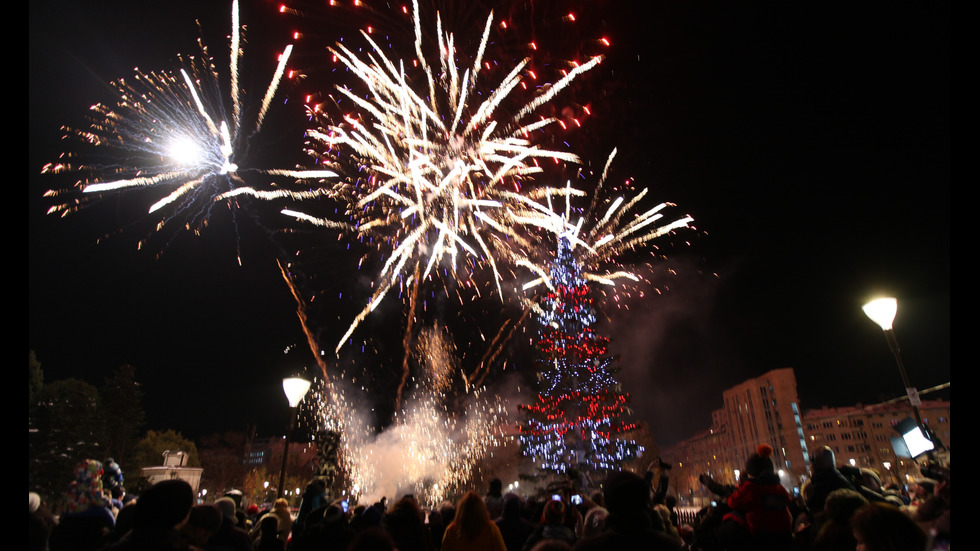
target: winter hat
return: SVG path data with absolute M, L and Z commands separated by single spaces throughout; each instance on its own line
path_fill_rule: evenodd
M 102 463 L 103 470 L 102 481 L 103 487 L 108 489 L 121 487 L 123 483 L 123 474 L 121 468 L 112 458 L 108 458 Z
M 209 532 L 216 532 L 220 529 L 222 522 L 222 515 L 218 508 L 212 504 L 203 504 L 195 506 L 191 509 L 189 520 L 189 524 L 197 528 L 203 529 Z
M 74 480 L 71 484 L 66 496 L 66 507 L 69 513 L 80 513 L 93 506 L 106 507 L 106 500 L 102 491 L 101 477 L 103 473 L 101 462 L 89 459 L 81 462 L 74 469 Z
M 346 518 L 345 514 L 342 507 L 338 501 L 326 508 L 323 515 L 323 522 L 327 524 L 333 524 Z
M 547 524 L 561 524 L 564 522 L 565 512 L 565 506 L 562 501 L 554 500 L 550 500 L 545 507 L 542 516 L 542 521 Z
M 235 501 L 229 497 L 223 497 L 215 501 L 215 504 L 219 509 L 223 517 L 230 519 L 233 522 L 237 522 Z
M 774 466 L 771 457 L 773 453 L 773 448 L 767 444 L 762 444 L 758 446 L 756 453 L 752 454 L 747 461 L 745 468 L 748 476 L 755 478 L 765 473 L 770 473 L 774 472 Z
M 876 491 L 881 491 L 881 481 L 879 475 L 873 469 L 865 468 L 860 469 L 862 481 L 862 485 Z

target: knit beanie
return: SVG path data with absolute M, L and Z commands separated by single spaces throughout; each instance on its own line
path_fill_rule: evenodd
M 756 453 L 752 454 L 747 461 L 746 466 L 746 471 L 749 476 L 753 478 L 757 477 L 765 473 L 770 473 L 774 472 L 774 466 L 771 457 L 773 453 L 773 448 L 767 444 L 762 444 L 758 446 Z

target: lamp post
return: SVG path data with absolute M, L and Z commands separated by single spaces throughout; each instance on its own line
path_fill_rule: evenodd
M 862 309 L 868 317 L 882 328 L 891 351 L 898 365 L 904 386 L 918 427 L 922 429 L 923 425 L 918 406 L 918 395 L 910 383 L 901 357 L 899 347 L 892 326 L 897 310 L 897 299 L 889 297 L 876 299 L 864 305 Z
M 290 409 L 290 413 L 284 445 L 278 488 L 277 497 L 282 498 L 284 494 L 288 449 L 292 431 L 297 413 L 298 406 L 311 386 L 311 381 L 297 377 L 283 378 L 283 389 L 289 403 Z

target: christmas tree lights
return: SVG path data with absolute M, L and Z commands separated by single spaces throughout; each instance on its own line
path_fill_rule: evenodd
M 527 417 L 521 428 L 521 441 L 525 455 L 532 457 L 538 468 L 544 472 L 564 473 L 573 468 L 582 471 L 600 472 L 620 468 L 623 462 L 635 457 L 642 451 L 641 447 L 626 436 L 638 426 L 623 419 L 628 413 L 629 396 L 622 391 L 615 377 L 614 357 L 607 355 L 609 339 L 597 335 L 593 327 L 596 317 L 591 294 L 568 239 L 561 236 L 550 274 L 553 289 L 543 300 L 537 344 L 538 352 L 538 392 L 534 402 L 520 407 Z

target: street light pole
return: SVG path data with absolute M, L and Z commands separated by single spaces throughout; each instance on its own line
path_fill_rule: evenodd
M 284 445 L 278 488 L 277 497 L 282 498 L 284 494 L 288 449 L 292 431 L 295 424 L 298 406 L 309 389 L 311 385 L 310 381 L 299 377 L 283 378 L 283 389 L 289 403 L 290 409 L 290 413 Z
M 864 305 L 862 309 L 869 318 L 881 327 L 885 335 L 886 340 L 899 368 L 902 379 L 917 425 L 920 429 L 924 429 L 917 403 L 918 398 L 913 399 L 914 389 L 910 383 L 901 356 L 899 347 L 892 326 L 897 310 L 897 299 L 888 297 L 876 299 Z

